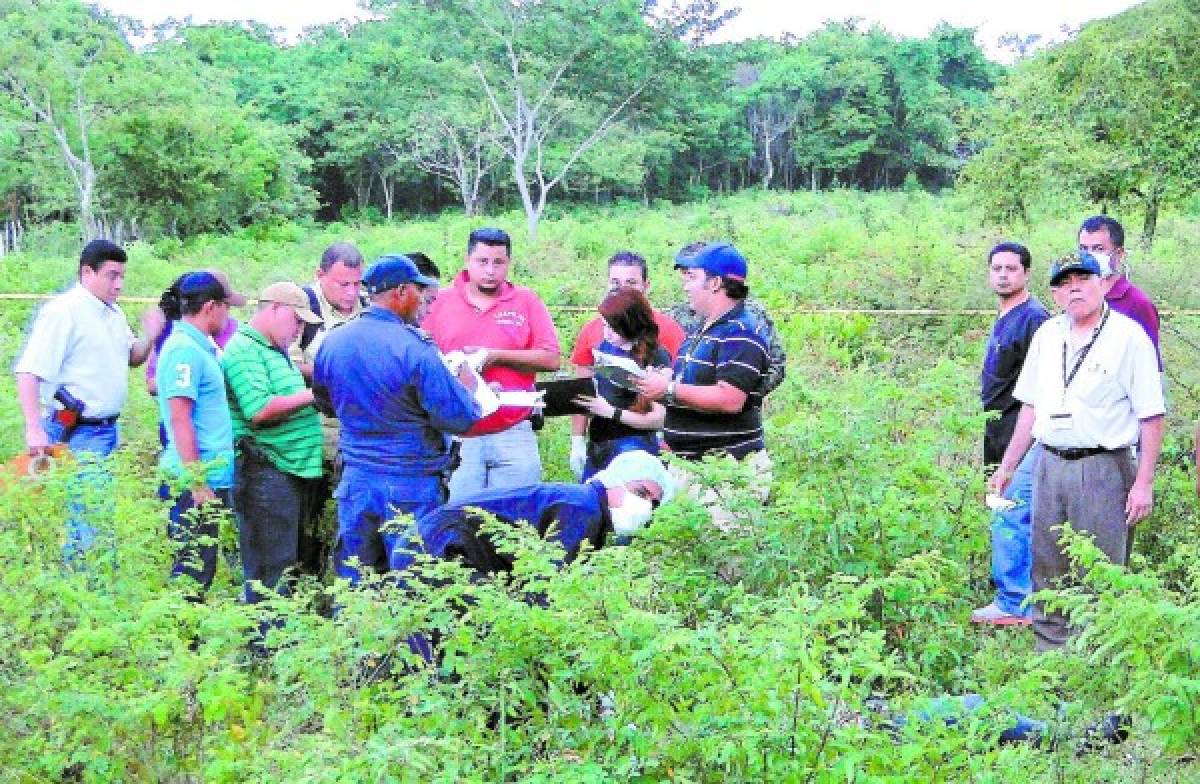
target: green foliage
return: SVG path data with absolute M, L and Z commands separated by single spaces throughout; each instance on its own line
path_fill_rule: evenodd
M 112 513 L 98 522 L 117 550 L 96 552 L 90 573 L 65 572 L 59 558 L 70 470 L 42 484 L 0 487 L 0 768 L 18 780 L 346 780 L 1077 782 L 1191 781 L 1200 773 L 1186 757 L 1197 746 L 1198 533 L 1188 428 L 1200 411 L 1193 321 L 1172 320 L 1165 346 L 1173 409 L 1154 516 L 1141 526 L 1132 570 L 1115 569 L 1078 544 L 1087 586 L 1058 598 L 1088 623 L 1076 645 L 1055 656 L 1035 656 L 1026 632 L 971 628 L 968 611 L 988 600 L 988 526 L 977 454 L 982 425 L 975 385 L 988 315 L 922 318 L 798 314 L 803 305 L 989 306 L 982 258 L 1002 233 L 957 199 L 917 193 L 860 194 L 746 193 L 698 205 L 578 209 L 547 217 L 539 244 L 516 243 L 517 275 L 553 305 L 593 306 L 602 288 L 605 256 L 626 246 L 650 258 L 653 301 L 664 306 L 679 296 L 671 256 L 687 239 L 729 236 L 748 254 L 752 292 L 770 305 L 790 353 L 789 379 L 768 401 L 768 441 L 775 464 L 771 503 L 763 506 L 742 490 L 757 478 L 717 461 L 697 468 L 703 484 L 722 487 L 744 527 L 713 528 L 704 509 L 685 498 L 666 506 L 632 545 L 592 551 L 559 571 L 557 548 L 522 531 L 496 532 L 518 559 L 513 575 L 473 582 L 457 566 L 424 558 L 406 589 L 382 579 L 362 590 L 306 581 L 294 596 L 254 610 L 241 604 L 234 523 L 223 521 L 217 583 L 202 605 L 186 601 L 187 586 L 169 583 L 164 504 L 154 499 L 154 411 L 136 375 L 123 425 Z M 368 256 L 415 247 L 426 249 L 450 274 L 472 221 L 457 212 L 385 226 L 258 224 L 226 236 L 202 235 L 132 245 L 128 294 L 153 295 L 184 269 L 221 265 L 243 291 L 283 277 L 306 281 L 327 243 L 352 238 Z M 1168 215 L 1157 247 L 1136 268 L 1165 307 L 1191 294 L 1168 283 L 1189 265 L 1195 219 Z M 893 711 L 923 711 L 937 694 L 984 693 L 991 708 L 950 730 L 937 720 L 889 730 L 869 700 L 885 694 Z M 0 290 L 55 290 L 75 274 L 71 252 L 13 255 L 0 264 Z M 1133 716 L 1133 737 L 1124 745 L 1077 757 L 1074 736 L 1112 709 Z M 1064 740 L 1053 750 L 994 743 L 1011 710 L 1048 720 Z M 1076 223 L 1050 217 L 1026 238 L 1036 257 L 1035 290 L 1043 296 L 1045 262 Z M 33 306 L 6 302 L 0 322 L 0 361 L 10 366 Z M 566 422 L 554 420 L 540 438 L 547 478 L 566 481 Z M 417 630 L 432 635 L 440 658 L 433 668 L 412 657 L 406 641 Z M 21 438 L 20 416 L 11 404 L 0 409 L 0 441 L 13 453 Z M 269 657 L 250 653 L 262 613 L 286 620 L 268 633 Z M 565 345 L 589 314 L 553 311 Z M 524 216 L 513 211 L 488 218 L 503 227 L 519 226 Z M 13 400 L 11 375 L 3 377 L 0 398 Z M 312 608 L 333 605 L 338 616 L 325 619 Z
M 1002 88 L 979 137 L 986 149 L 969 163 L 967 177 L 981 200 L 1006 215 L 1026 218 L 1031 203 L 1052 203 L 1065 194 L 1070 201 L 1082 199 L 1103 211 L 1113 206 L 1136 205 L 1144 216 L 1142 235 L 1147 245 L 1153 240 L 1161 208 L 1186 200 L 1196 190 L 1200 117 L 1195 98 L 1200 87 L 1200 12 L 1190 0 L 1155 0 L 1108 20 L 1087 25 L 1074 40 L 1023 63 Z

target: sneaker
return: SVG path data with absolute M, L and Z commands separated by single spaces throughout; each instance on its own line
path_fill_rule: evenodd
M 999 626 L 1029 626 L 1032 622 L 1031 618 L 1007 613 L 1000 608 L 994 602 L 984 607 L 980 608 L 973 611 L 970 619 L 972 623 Z

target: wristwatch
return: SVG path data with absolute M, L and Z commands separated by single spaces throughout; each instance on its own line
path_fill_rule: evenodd
M 668 403 L 674 404 L 676 402 L 675 398 L 675 394 L 677 383 L 675 380 L 671 380 L 668 384 L 665 391 L 664 400 Z

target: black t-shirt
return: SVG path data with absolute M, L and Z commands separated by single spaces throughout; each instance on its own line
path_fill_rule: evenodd
M 594 442 L 606 441 L 629 436 L 644 436 L 653 432 L 643 429 L 633 428 L 610 419 L 592 417 L 589 424 L 588 433 L 589 439 Z M 594 380 L 597 394 L 617 408 L 628 410 L 635 402 L 637 395 L 635 391 L 618 386 L 604 377 L 596 376 Z M 653 367 L 665 367 L 670 365 L 671 361 L 669 353 L 659 346 L 648 364 Z M 629 352 L 616 346 L 605 339 L 595 349 L 604 353 L 630 358 Z
M 985 463 L 999 463 L 1012 436 L 1020 404 L 1012 395 L 1034 333 L 1049 317 L 1048 310 L 1032 295 L 1027 301 L 1014 308 L 996 321 L 988 341 L 981 377 L 981 400 L 984 410 L 1001 412 L 1001 418 L 988 421 L 985 431 L 984 452 Z

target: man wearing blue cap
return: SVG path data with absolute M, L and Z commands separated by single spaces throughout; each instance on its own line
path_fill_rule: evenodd
M 748 293 L 746 260 L 731 244 L 714 242 L 693 256 L 676 258 L 676 268 L 681 270 L 683 290 L 691 306 L 705 319 L 702 326 L 687 336 L 670 373 L 649 373 L 638 383 L 639 391 L 649 399 L 664 401 L 667 410 L 663 436 L 669 448 L 680 457 L 697 460 L 709 454 L 728 454 L 740 460 L 761 453 L 765 456 L 761 411 L 765 376 L 771 363 L 761 324 L 746 312 L 744 301 Z
M 762 303 L 754 297 L 748 295 L 743 303 L 748 315 L 758 322 L 761 335 L 767 343 L 770 364 L 763 383 L 763 394 L 765 398 L 783 383 L 786 375 L 786 352 L 776 326 Z M 686 333 L 698 332 L 703 326 L 705 320 L 686 300 L 671 307 L 665 312 L 678 323 Z M 709 243 L 705 241 L 696 241 L 686 245 L 677 252 L 675 259 L 677 265 L 681 262 L 686 265 L 687 261 L 702 251 Z
M 1043 450 L 1034 468 L 1032 590 L 1058 588 L 1071 573 L 1070 561 L 1059 544 L 1060 526 L 1068 520 L 1075 530 L 1089 534 L 1113 563 L 1126 564 L 1132 547 L 1134 526 L 1152 511 L 1154 473 L 1162 442 L 1165 409 L 1155 349 L 1145 331 L 1133 320 L 1109 307 L 1105 300 L 1104 269 L 1090 253 L 1082 252 L 1062 258 L 1051 267 L 1050 285 L 1053 297 L 1064 313 L 1044 323 L 1035 334 L 1012 396 L 1023 402 L 1012 439 L 989 485 L 990 492 L 1002 494 L 1034 438 Z M 1064 615 L 1035 604 L 1033 625 L 1038 651 L 1061 647 L 1072 633 Z
M 445 433 L 463 434 L 480 418 L 480 409 L 467 385 L 475 378 L 465 366 L 461 381 L 447 370 L 432 340 L 416 324 L 436 281 L 421 274 L 410 258 L 397 254 L 380 257 L 362 278 L 372 305 L 357 319 L 330 331 L 318 352 L 314 370 L 314 391 L 336 414 L 342 425 L 340 448 L 345 467 L 337 490 L 339 528 L 335 559 L 338 575 L 357 583 L 363 569 L 385 572 L 388 568 L 403 568 L 412 559 L 404 553 L 413 535 L 411 523 L 396 531 L 383 525 L 401 512 L 420 517 L 446 500 L 442 477 L 450 459 Z

